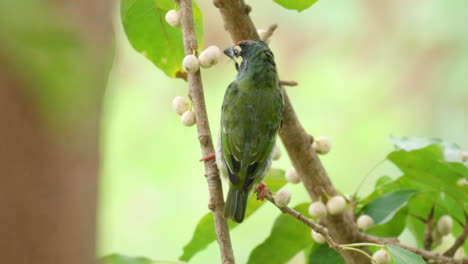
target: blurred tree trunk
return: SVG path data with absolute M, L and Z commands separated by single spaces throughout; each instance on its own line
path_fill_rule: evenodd
M 111 30 L 111 2 L 86 0 L 81 1 L 67 0 L 42 1 L 22 0 L 18 1 L 5 1 L 0 4 L 0 196 L 0 247 L 1 263 L 28 264 L 82 264 L 95 262 L 95 249 L 96 203 L 99 166 L 99 130 L 100 106 L 110 64 Z

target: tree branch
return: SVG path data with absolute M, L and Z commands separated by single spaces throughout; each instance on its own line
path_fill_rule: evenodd
M 276 24 L 272 24 L 272 26 L 271 24 L 267 30 L 266 30 L 265 34 L 262 35 L 264 36 L 261 36 L 261 40 L 265 42 L 265 41 L 271 37 L 276 29 L 277 29 L 278 25 Z
M 280 136 L 294 166 L 298 172 L 307 191 L 312 200 L 316 200 L 322 196 L 326 200 L 324 194 L 331 196 L 337 195 L 337 193 L 321 163 L 315 152 L 311 147 L 312 140 L 299 122 L 285 90 L 282 89 L 284 97 L 285 107 L 283 114 L 283 126 Z M 243 0 L 214 0 L 213 3 L 219 10 L 222 16 L 225 28 L 230 34 L 231 38 L 234 42 L 242 40 L 251 39 L 259 40 L 259 36 L 253 23 L 245 9 L 245 4 Z M 337 242 L 345 244 L 358 242 L 358 230 L 354 222 L 350 210 L 344 213 L 336 216 L 327 217 L 324 222 L 330 232 Z M 341 253 L 347 264 L 363 264 L 370 263 L 368 258 L 356 252 L 345 251 Z
M 267 195 L 266 193 L 265 198 L 278 208 L 282 213 L 288 214 L 292 216 L 305 224 L 318 233 L 320 233 L 326 240 L 329 245 L 334 249 L 338 251 L 340 250 L 340 245 L 335 242 L 328 232 L 328 230 L 323 226 L 314 222 L 312 219 L 306 217 L 299 212 L 287 206 L 285 207 L 281 207 L 276 204 L 270 190 L 267 190 Z
M 213 159 L 205 162 L 205 174 L 209 189 L 210 198 L 209 209 L 213 211 L 215 228 L 219 247 L 223 264 L 233 264 L 235 263 L 227 221 L 223 215 L 224 200 L 221 181 L 219 176 L 219 172 Z M 197 129 L 198 137 L 203 157 L 215 152 L 214 148 L 208 120 L 204 96 L 202 81 L 200 71 L 195 72 L 197 73 L 188 74 L 189 91 L 189 95 L 192 101 L 197 123 Z M 192 54 L 198 47 L 194 26 L 191 0 L 179 0 L 184 45 L 184 50 L 186 55 Z
M 299 84 L 295 81 L 291 81 L 293 80 L 289 81 L 285 80 L 280 80 L 279 83 L 280 85 L 287 86 L 296 86 Z

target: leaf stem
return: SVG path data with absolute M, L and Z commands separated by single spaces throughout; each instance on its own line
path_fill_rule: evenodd
M 362 250 L 352 247 L 340 246 L 340 249 L 343 250 L 348 250 L 358 252 L 364 255 L 370 259 L 373 263 L 377 263 L 374 258 Z

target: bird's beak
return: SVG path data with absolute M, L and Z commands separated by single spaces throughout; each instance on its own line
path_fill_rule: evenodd
M 234 60 L 235 62 L 236 58 L 233 47 L 229 47 L 224 50 L 224 54 L 229 57 L 233 60 Z

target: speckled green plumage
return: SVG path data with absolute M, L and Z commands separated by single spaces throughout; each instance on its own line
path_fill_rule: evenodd
M 283 107 L 283 101 L 273 56 L 268 47 L 263 42 L 255 41 L 246 41 L 239 44 L 241 51 L 237 55 L 242 57 L 243 61 L 238 67 L 238 73 L 235 79 L 229 86 L 226 92 L 222 108 L 220 139 L 221 152 L 218 156 L 221 160 L 222 173 L 230 180 L 228 196 L 226 200 L 225 217 L 230 218 L 237 222 L 242 222 L 245 213 L 247 197 L 255 185 L 261 182 L 271 163 L 271 155 L 277 133 L 280 127 Z

